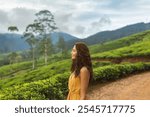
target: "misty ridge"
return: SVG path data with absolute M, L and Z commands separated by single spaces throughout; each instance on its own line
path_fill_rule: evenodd
M 70 48 L 71 48 L 74 43 L 78 41 L 81 41 L 85 42 L 89 45 L 91 45 L 99 43 L 103 43 L 107 41 L 118 39 L 126 36 L 140 32 L 147 30 L 150 30 L 150 23 L 145 23 L 141 22 L 143 23 L 138 23 L 126 26 L 116 30 L 108 31 L 103 31 L 95 34 L 83 39 L 79 39 L 78 37 L 73 36 L 73 35 L 62 32 L 55 32 L 51 34 L 50 35 L 52 39 L 53 44 L 56 44 L 58 41 L 59 35 L 63 36 L 63 37 L 66 42 L 67 47 Z M 1 33 L 0 36 L 0 52 L 5 53 L 5 52 L 20 51 L 24 50 L 29 49 L 29 47 L 25 40 L 21 39 L 21 36 L 23 36 L 19 34 Z M 107 23 L 109 21 L 107 20 L 106 20 Z M 103 23 L 101 24 L 102 26 L 103 24 Z M 104 22 L 105 22 L 105 20 L 103 21 Z

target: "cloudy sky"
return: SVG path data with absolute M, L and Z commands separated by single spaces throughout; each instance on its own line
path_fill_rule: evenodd
M 34 14 L 41 10 L 46 9 L 50 11 L 51 11 L 55 18 L 55 21 L 60 30 L 61 31 L 65 32 L 80 38 L 83 38 L 101 31 L 108 30 L 113 30 L 127 25 L 142 22 L 146 22 L 144 23 L 150 22 L 150 17 L 149 13 L 150 9 L 150 0 L 0 0 L 0 33 L 4 33 L 8 31 L 7 30 L 8 26 L 15 25 L 19 28 L 19 33 L 22 33 L 25 29 L 25 28 L 28 24 L 32 23 L 35 18 Z

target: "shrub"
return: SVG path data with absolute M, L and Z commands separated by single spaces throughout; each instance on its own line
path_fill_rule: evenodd
M 46 99 L 44 100 L 53 99 L 66 99 L 66 98 L 68 91 L 68 84 L 69 72 L 65 72 L 65 73 L 58 74 L 45 80 L 41 80 L 28 83 L 21 84 L 19 85 L 13 86 L 10 88 L 8 88 L 1 90 L 0 95 L 0 99 L 5 99 L 5 100 L 9 99 L 24 100 L 37 100 Z M 126 76 L 132 74 L 145 71 L 150 70 L 150 63 L 136 63 L 134 64 L 126 64 L 114 65 L 110 65 L 102 67 L 98 67 L 94 69 L 94 81 L 104 81 L 115 80 Z

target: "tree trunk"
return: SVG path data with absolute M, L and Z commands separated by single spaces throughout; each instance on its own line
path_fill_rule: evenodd
M 47 65 L 48 55 L 48 54 L 47 51 L 48 53 L 47 46 L 47 40 L 46 38 L 45 47 L 45 65 Z
M 35 59 L 34 48 L 32 48 L 32 69 L 35 69 Z

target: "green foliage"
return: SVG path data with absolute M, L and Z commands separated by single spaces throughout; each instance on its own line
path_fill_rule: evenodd
M 102 62 L 96 61 L 92 61 L 93 68 L 96 68 L 102 66 L 100 67 L 104 66 L 111 65 L 114 64 L 109 61 L 100 61 Z
M 70 61 L 68 60 L 61 60 L 63 61 L 54 62 L 49 65 L 45 66 L 42 66 L 35 70 L 25 71 L 27 72 L 21 73 L 19 75 L 19 73 L 14 76 L 14 77 L 2 79 L 0 80 L 0 84 L 2 88 L 4 88 L 9 87 L 14 85 L 19 84 L 30 82 L 36 81 L 39 80 L 46 79 L 53 76 L 57 74 L 61 74 L 67 71 L 69 71 Z M 11 71 L 8 71 L 4 69 L 0 71 L 3 72 L 5 71 L 6 73 Z M 17 68 L 18 69 L 19 71 L 19 68 Z M 17 67 L 17 65 L 15 66 Z
M 6 89 L 1 91 L 0 98 L 0 99 L 4 100 L 3 99 L 7 100 L 8 99 L 26 100 L 30 100 L 53 99 L 64 99 L 66 98 L 67 90 L 67 82 L 63 82 L 68 80 L 69 74 L 67 73 L 63 73 L 65 74 L 59 74 L 51 78 L 44 80 L 37 81 L 29 83 L 22 84 L 17 86 L 14 86 L 10 88 L 6 88 Z
M 101 53 L 99 53 L 92 55 L 92 58 L 98 59 L 99 58 L 116 58 L 131 57 L 143 57 L 150 56 L 150 47 L 149 49 L 150 45 L 150 40 L 146 40 L 148 41 L 144 41 L 139 43 L 133 44 L 130 46 L 121 48 L 114 50 L 109 51 Z
M 68 82 L 69 74 L 68 72 L 64 72 L 64 73 L 59 74 L 49 77 L 48 79 L 31 82 L 13 86 L 9 88 L 3 89 L 0 93 L 0 99 L 7 99 L 28 100 L 55 99 L 66 99 L 66 98 L 68 91 Z M 137 63 L 133 64 L 124 64 L 116 65 L 100 66 L 96 68 L 94 68 L 94 81 L 104 81 L 115 80 L 134 73 L 141 72 L 145 71 L 150 70 L 150 63 Z
M 126 57 L 128 53 L 131 53 L 129 52 L 133 50 L 129 50 L 127 49 L 133 46 L 132 45 L 136 44 L 135 45 L 136 46 L 137 43 L 138 44 L 137 46 L 140 46 L 140 43 L 142 48 L 144 45 L 142 43 L 145 43 L 143 42 L 147 43 L 147 42 L 150 43 L 150 31 L 144 31 L 144 32 L 136 34 L 129 36 L 119 39 L 112 41 L 107 42 L 103 44 L 98 44 L 90 46 L 90 52 L 95 55 L 91 56 L 93 57 L 104 58 L 112 57 L 116 57 L 120 56 L 120 53 L 123 54 L 120 52 L 121 53 L 117 52 L 115 54 L 115 51 L 119 49 L 120 47 L 120 49 L 125 48 Z M 137 48 L 135 47 L 136 48 L 132 49 L 134 50 Z
M 6 65 L 2 67 L 0 67 L 0 76 L 1 78 L 7 75 L 13 74 L 13 73 L 21 70 L 28 69 L 30 68 L 31 62 L 23 62 L 21 63 L 17 63 L 10 65 Z
M 136 73 L 145 71 L 150 70 L 150 63 L 137 63 L 133 64 L 128 64 L 112 65 L 101 67 L 97 67 L 99 68 L 94 69 L 94 78 L 97 82 L 97 80 L 100 81 L 116 80 L 116 79 L 124 77 L 131 74 L 135 74 Z

